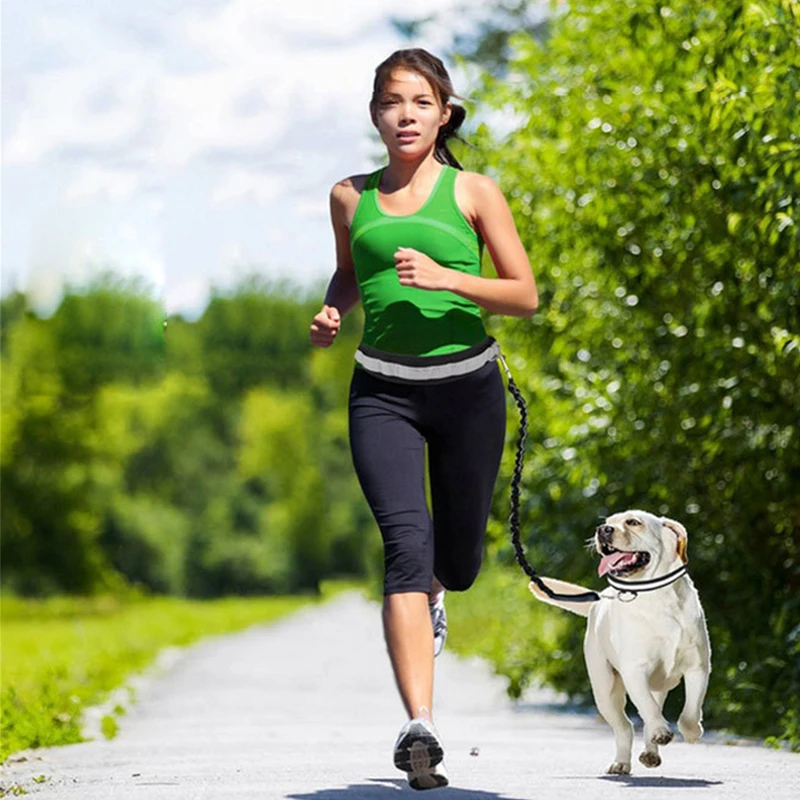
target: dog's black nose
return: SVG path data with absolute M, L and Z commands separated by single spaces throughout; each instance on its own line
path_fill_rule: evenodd
M 603 541 L 610 541 L 612 537 L 614 532 L 614 528 L 609 525 L 602 525 L 597 528 L 597 533 L 599 538 Z

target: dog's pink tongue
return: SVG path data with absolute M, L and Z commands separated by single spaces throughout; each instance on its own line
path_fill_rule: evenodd
M 616 552 L 609 555 L 603 556 L 598 567 L 598 575 L 601 576 L 612 570 L 631 563 L 636 560 L 636 553 Z

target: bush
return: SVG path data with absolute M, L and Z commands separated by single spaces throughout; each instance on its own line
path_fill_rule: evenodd
M 797 409 L 800 405 L 798 221 L 800 158 L 796 48 L 798 5 L 793 2 L 654 5 L 633 0 L 625 3 L 578 2 L 552 20 L 549 39 L 543 44 L 521 34 L 504 79 L 484 75 L 478 101 L 516 123 L 504 137 L 482 126 L 473 137 L 480 149 L 463 153 L 470 167 L 495 176 L 508 198 L 542 290 L 541 312 L 533 321 L 491 319 L 491 326 L 510 354 L 515 378 L 530 399 L 532 445 L 525 469 L 523 522 L 535 560 L 548 575 L 589 582 L 595 566 L 582 548 L 600 516 L 635 506 L 678 518 L 689 528 L 690 565 L 710 622 L 714 666 L 706 710 L 708 722 L 747 734 L 787 738 L 800 747 L 797 709 L 800 692 L 800 565 L 800 514 Z M 551 672 L 554 685 L 575 695 L 589 694 L 585 673 L 565 668 Z M 582 623 L 575 618 L 561 638 L 560 651 L 577 650 Z M 498 558 L 511 561 L 503 523 L 493 523 Z

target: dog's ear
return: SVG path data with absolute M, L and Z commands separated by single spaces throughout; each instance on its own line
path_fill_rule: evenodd
M 684 564 L 688 562 L 687 549 L 688 535 L 684 526 L 680 523 L 674 520 L 662 516 L 661 521 L 663 525 L 673 531 L 677 538 L 677 543 L 676 550 L 678 555 Z

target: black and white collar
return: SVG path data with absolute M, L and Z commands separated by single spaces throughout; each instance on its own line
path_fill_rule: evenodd
M 607 579 L 610 586 L 620 592 L 619 598 L 622 599 L 622 595 L 630 595 L 630 600 L 634 599 L 641 592 L 651 591 L 663 588 L 672 584 L 687 574 L 687 566 L 684 564 L 675 570 L 663 576 L 647 580 L 625 580 L 609 575 Z

